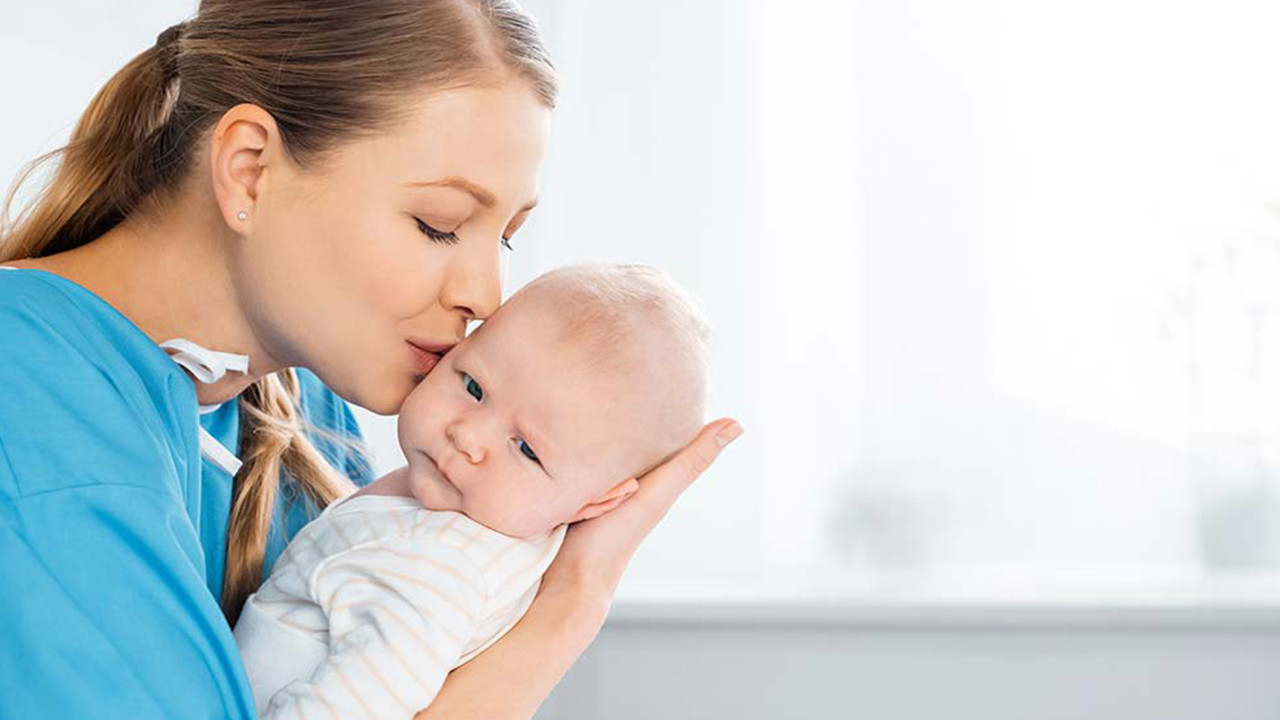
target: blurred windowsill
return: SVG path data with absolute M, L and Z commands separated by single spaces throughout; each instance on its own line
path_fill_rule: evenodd
M 774 584 L 769 587 L 714 586 L 623 587 L 614 602 L 607 625 L 616 628 L 662 625 L 695 625 L 703 627 L 850 628 L 905 630 L 932 629 L 1122 630 L 1126 629 L 1280 631 L 1280 580 L 1269 578 L 1237 578 L 1198 582 L 1133 584 L 1128 588 L 1112 585 L 1085 591 L 1082 585 L 1047 585 L 998 588 L 991 585 L 965 590 L 951 584 L 910 590 L 824 585 Z
M 826 601 L 700 601 L 639 601 L 623 599 L 614 603 L 606 625 L 617 628 L 669 625 L 696 625 L 700 627 L 859 628 L 872 630 L 951 629 L 1047 630 L 1060 629 L 1097 630 L 1130 629 L 1280 631 L 1280 601 L 1270 605 L 1082 604 L 1060 603 L 996 603 L 950 602 L 889 604 L 863 601 L 837 603 Z

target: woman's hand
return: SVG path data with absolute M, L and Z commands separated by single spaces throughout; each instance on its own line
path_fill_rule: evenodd
M 721 418 L 705 426 L 691 443 L 664 463 L 638 479 L 639 487 L 625 502 L 600 516 L 571 525 L 555 559 L 544 575 L 540 592 L 571 588 L 611 598 L 629 561 L 641 542 L 665 515 L 678 497 L 714 462 L 721 450 L 742 433 L 742 427 L 732 418 Z

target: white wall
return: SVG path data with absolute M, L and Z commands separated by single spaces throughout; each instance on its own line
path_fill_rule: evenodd
M 682 502 L 636 557 L 624 596 L 705 583 L 871 586 L 905 583 L 955 596 L 980 586 L 994 593 L 1054 588 L 1097 591 L 1280 577 L 1280 272 L 1280 134 L 1280 98 L 1264 91 L 1280 53 L 1271 31 L 1280 21 L 1275 3 L 1258 0 L 1172 4 L 1151 0 L 973 0 L 844 0 L 652 2 L 544 0 L 535 3 L 565 78 L 542 205 L 528 228 L 519 279 L 546 267 L 585 258 L 635 259 L 662 264 L 705 299 L 718 332 L 713 410 L 740 415 L 749 432 Z
M 78 0 L 71 2 L 6 2 L 0 5 L 0 88 L 4 88 L 0 106 L 0 184 L 6 191 L 19 170 L 39 154 L 55 149 L 65 142 L 78 117 L 95 93 L 122 65 L 154 42 L 156 35 L 170 24 L 183 20 L 194 8 L 196 3 L 167 0 Z

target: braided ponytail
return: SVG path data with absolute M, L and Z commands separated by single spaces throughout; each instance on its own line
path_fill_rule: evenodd
M 233 626 L 245 600 L 260 585 L 267 542 L 282 469 L 288 476 L 299 479 L 301 488 L 312 502 L 322 508 L 356 489 L 350 479 L 334 471 L 304 433 L 305 426 L 299 411 L 300 387 L 295 370 L 287 369 L 259 379 L 240 395 L 242 467 L 235 477 L 227 539 L 226 566 L 221 604 L 229 621 Z

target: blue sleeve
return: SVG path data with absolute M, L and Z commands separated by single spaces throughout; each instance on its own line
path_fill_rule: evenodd
M 103 484 L 5 501 L 0 522 L 0 561 L 6 577 L 0 588 L 0 631 L 5 647 L 0 656 L 0 683 L 4 684 L 0 717 L 21 720 L 46 717 L 134 720 L 167 720 L 171 718 L 252 718 L 254 711 L 244 672 L 224 618 L 204 585 L 202 565 L 192 561 L 200 548 L 189 519 L 168 493 L 151 491 L 136 486 Z
M 200 471 L 193 425 L 188 435 L 177 432 L 180 421 L 195 423 L 174 413 L 173 393 L 183 392 L 171 375 L 141 373 L 118 350 L 118 338 L 93 332 L 93 323 L 67 314 L 62 323 L 45 297 L 38 303 L 0 303 L 0 506 L 0 639 L 0 718 L 90 718 L 130 720 L 167 720 L 171 718 L 253 718 L 253 699 L 229 628 L 205 584 L 202 548 L 192 517 Z

